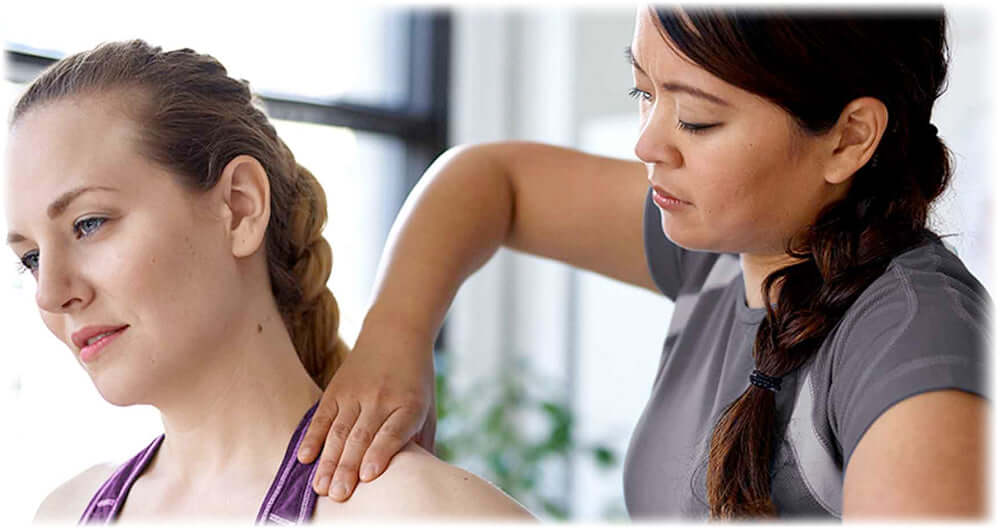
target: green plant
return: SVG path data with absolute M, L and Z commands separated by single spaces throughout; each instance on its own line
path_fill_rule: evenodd
M 437 435 L 435 441 L 437 455 L 443 460 L 466 467 L 493 483 L 534 512 L 542 512 L 555 519 L 564 520 L 569 518 L 569 499 L 566 495 L 554 496 L 541 489 L 541 473 L 545 464 L 560 459 L 566 465 L 574 452 L 588 453 L 599 468 L 608 469 L 617 465 L 617 455 L 609 447 L 598 444 L 583 446 L 573 438 L 574 416 L 559 385 L 540 379 L 519 358 L 496 376 L 475 381 L 465 390 L 457 391 L 448 378 L 446 355 L 439 355 L 439 370 L 436 376 Z

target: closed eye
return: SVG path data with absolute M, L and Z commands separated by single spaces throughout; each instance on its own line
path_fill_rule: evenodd
M 697 134 L 702 133 L 721 124 L 722 123 L 691 123 L 678 120 L 676 127 L 692 134 Z M 647 92 L 636 87 L 632 87 L 627 91 L 628 96 L 634 99 L 641 99 L 645 101 L 651 101 L 653 97 L 651 93 Z
M 628 96 L 634 99 L 638 99 L 640 96 L 643 99 L 648 101 L 652 99 L 652 95 L 648 92 L 641 90 L 636 87 L 632 87 L 627 91 Z
M 677 128 L 688 132 L 694 134 L 702 133 L 716 126 L 720 125 L 720 123 L 690 123 L 678 120 Z

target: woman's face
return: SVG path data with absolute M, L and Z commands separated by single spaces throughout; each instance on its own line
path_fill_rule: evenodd
M 46 327 L 68 346 L 106 399 L 118 405 L 149 402 L 168 387 L 162 381 L 185 380 L 212 359 L 206 352 L 217 350 L 232 325 L 240 303 L 234 260 L 226 242 L 226 227 L 211 210 L 211 193 L 190 193 L 179 185 L 177 177 L 137 153 L 137 127 L 112 104 L 95 97 L 57 101 L 34 109 L 21 117 L 10 132 L 6 159 L 8 244 L 36 278 L 36 303 Z M 123 329 L 98 348 L 82 348 L 78 341 L 101 329 Z
M 810 137 L 799 131 L 790 114 L 767 100 L 729 84 L 679 55 L 661 34 L 662 27 L 652 10 L 640 7 L 631 48 L 636 95 L 640 105 L 641 132 L 635 148 L 636 155 L 647 164 L 649 183 L 687 204 L 659 204 L 664 233 L 677 244 L 692 249 L 765 255 L 783 254 L 785 241 L 813 220 L 821 208 L 843 189 L 826 183 L 821 170 L 825 143 L 820 137 Z

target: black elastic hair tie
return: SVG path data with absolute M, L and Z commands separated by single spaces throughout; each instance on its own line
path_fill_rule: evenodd
M 751 384 L 775 392 L 781 390 L 781 377 L 771 377 L 757 370 L 755 368 L 749 377 Z

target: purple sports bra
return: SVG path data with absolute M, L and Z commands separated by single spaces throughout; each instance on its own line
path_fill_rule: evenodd
M 296 456 L 299 445 L 316 407 L 315 403 L 305 414 L 289 442 L 283 460 L 258 512 L 255 524 L 275 524 L 284 525 L 302 523 L 311 520 L 317 497 L 311 486 L 318 459 L 309 465 L 300 464 Z M 111 524 L 117 517 L 132 486 L 159 448 L 164 438 L 162 434 L 148 446 L 116 470 L 100 488 L 91 500 L 77 524 Z

